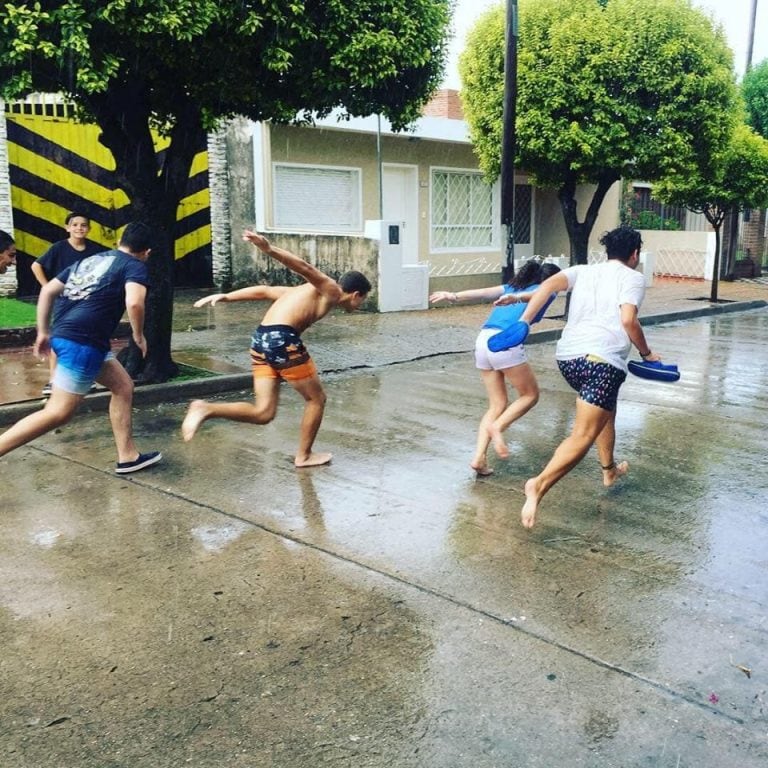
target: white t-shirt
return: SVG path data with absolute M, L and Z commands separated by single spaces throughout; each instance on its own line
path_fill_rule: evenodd
M 594 355 L 627 373 L 626 361 L 631 347 L 630 339 L 621 324 L 621 304 L 632 304 L 639 308 L 645 295 L 645 277 L 617 259 L 611 259 L 606 262 L 592 265 L 580 265 L 567 268 L 563 271 L 572 292 L 568 312 L 568 320 L 556 348 L 556 359 L 569 359 L 586 355 Z

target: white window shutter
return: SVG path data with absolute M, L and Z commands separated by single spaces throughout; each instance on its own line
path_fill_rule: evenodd
M 276 164 L 274 168 L 274 219 L 276 227 L 334 231 L 358 231 L 362 229 L 360 206 L 360 169 L 354 169 Z

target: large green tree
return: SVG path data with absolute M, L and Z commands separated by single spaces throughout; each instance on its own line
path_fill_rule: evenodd
M 692 172 L 670 174 L 654 186 L 654 195 L 663 201 L 687 207 L 693 211 L 703 213 L 715 231 L 716 238 L 715 253 L 710 299 L 714 302 L 718 301 L 721 249 L 721 227 L 726 214 L 736 214 L 747 208 L 759 208 L 768 206 L 768 141 L 756 133 L 748 126 L 742 124 L 736 126 L 729 141 L 712 155 L 708 163 L 701 165 Z
M 572 263 L 586 263 L 589 238 L 603 200 L 611 186 L 622 177 L 652 180 L 693 171 L 726 141 L 732 130 L 737 96 L 731 53 L 721 29 L 686 0 L 520 0 L 517 73 L 516 166 L 530 173 L 534 184 L 556 188 L 570 242 Z M 504 67 L 504 7 L 500 6 L 481 17 L 471 32 L 460 62 L 463 101 L 475 149 L 485 174 L 491 181 L 499 175 Z M 594 192 L 581 220 L 577 207 L 577 186 L 594 184 Z
M 766 59 L 745 74 L 742 84 L 742 91 L 747 109 L 748 122 L 758 134 L 768 139 L 768 59 Z
M 157 247 L 149 262 L 151 279 L 146 330 L 150 353 L 144 362 L 134 349 L 125 362 L 131 374 L 146 381 L 164 381 L 176 371 L 171 355 L 173 244 L 171 240 L 176 212 L 192 163 L 207 131 L 222 119 L 236 115 L 281 122 L 306 119 L 340 108 L 352 115 L 384 114 L 397 129 L 413 121 L 442 79 L 452 0 L 67 0 L 63 2 L 5 2 L 0 10 L 0 96 L 13 99 L 34 92 L 63 92 L 82 108 L 83 118 L 95 121 L 101 129 L 100 140 L 114 155 L 117 181 L 131 201 L 133 218 L 148 221 L 157 233 Z M 171 139 L 158 172 L 151 132 L 154 126 Z

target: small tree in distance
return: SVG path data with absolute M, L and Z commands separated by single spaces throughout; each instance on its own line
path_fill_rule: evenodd
M 534 184 L 556 188 L 571 246 L 571 263 L 587 263 L 589 237 L 606 194 L 620 177 L 656 180 L 666 175 L 692 172 L 728 140 L 733 125 L 737 95 L 731 53 L 721 29 L 714 27 L 710 18 L 684 0 L 568 0 L 520 0 L 517 76 L 516 166 L 529 173 Z M 462 96 L 475 150 L 488 180 L 497 179 L 500 168 L 504 58 L 503 44 L 504 8 L 500 5 L 480 18 L 470 34 L 460 62 Z M 578 215 L 577 186 L 594 184 L 594 193 L 581 220 Z
M 240 115 L 259 121 L 288 122 L 326 115 L 338 107 L 352 115 L 384 114 L 398 130 L 420 117 L 421 109 L 442 79 L 452 0 L 345 0 L 341 2 L 295 2 L 291 0 L 132 0 L 68 0 L 64 2 L 29 3 L 8 1 L 0 11 L 0 96 L 10 100 L 35 92 L 64 93 L 81 108 L 83 118 L 94 121 L 101 129 L 100 142 L 111 151 L 116 165 L 115 178 L 130 200 L 132 218 L 146 221 L 156 233 L 156 247 L 148 263 L 151 282 L 145 328 L 150 353 L 144 361 L 133 344 L 124 362 L 130 374 L 147 382 L 168 380 L 177 370 L 170 353 L 173 299 L 173 234 L 177 209 L 188 178 L 193 158 L 219 120 Z M 161 169 L 157 167 L 151 128 L 170 138 Z
M 670 175 L 654 186 L 654 195 L 665 202 L 686 206 L 693 211 L 704 215 L 715 231 L 715 253 L 710 298 L 711 302 L 717 302 L 722 244 L 721 227 L 726 214 L 739 212 L 747 208 L 759 208 L 768 205 L 768 142 L 745 125 L 738 125 L 735 130 L 730 142 L 705 165 L 692 174 Z

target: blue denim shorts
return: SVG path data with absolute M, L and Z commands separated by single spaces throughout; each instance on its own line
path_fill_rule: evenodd
M 105 352 L 94 347 L 77 343 L 67 339 L 57 338 L 52 338 L 50 344 L 57 357 L 57 362 L 52 381 L 54 387 L 74 394 L 83 395 L 87 394 L 95 380 L 104 362 L 115 357 L 111 351 Z

